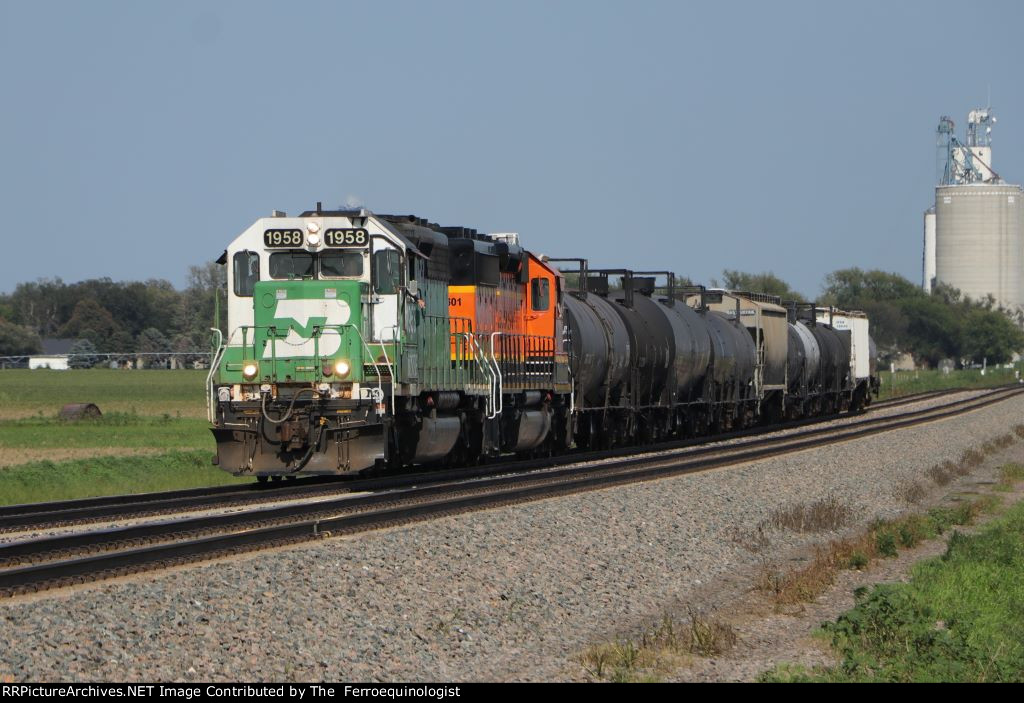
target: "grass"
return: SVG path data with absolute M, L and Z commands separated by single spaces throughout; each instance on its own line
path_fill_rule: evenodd
M 99 369 L 61 371 L 0 370 L 0 504 L 63 500 L 101 495 L 146 492 L 217 485 L 253 479 L 237 479 L 210 464 L 215 448 L 205 417 L 205 372 L 190 370 L 121 370 Z M 101 418 L 68 422 L 56 418 L 61 406 L 74 402 L 94 402 L 104 412 Z
M 0 417 L 9 418 L 37 415 L 54 416 L 66 403 L 89 402 L 97 404 L 104 413 L 119 412 L 158 416 L 166 414 L 197 418 L 205 417 L 205 385 L 206 371 L 188 370 L 127 370 L 93 369 L 59 371 L 47 370 L 3 369 L 0 373 Z
M 999 467 L 999 480 L 994 490 L 1005 492 L 1012 490 L 1016 484 L 1024 480 L 1024 465 L 1017 463 L 1009 463 Z
M 1015 373 L 1020 367 L 1011 368 L 987 368 L 983 376 L 980 369 L 953 370 L 947 374 L 937 370 L 924 370 L 899 372 L 879 371 L 880 387 L 879 401 L 923 392 L 961 388 L 965 389 L 984 388 L 1017 382 Z
M 856 607 L 822 628 L 841 660 L 837 666 L 812 670 L 792 665 L 780 666 L 760 676 L 762 681 L 891 682 L 1024 682 L 1024 607 L 1024 503 L 1019 503 L 972 537 L 954 530 L 944 555 L 915 565 L 909 584 L 882 584 L 856 591 Z M 1007 481 L 1024 480 L 1024 467 L 1010 464 L 1004 473 Z
M 104 495 L 161 491 L 181 488 L 251 482 L 252 478 L 236 478 L 211 464 L 211 451 L 179 451 L 175 450 L 152 455 L 103 457 L 56 462 L 38 461 L 0 469 L 0 504 L 13 504 L 72 499 Z
M 207 448 L 212 451 L 213 443 L 206 419 L 173 417 L 167 414 L 157 417 L 123 413 L 108 413 L 99 418 L 69 422 L 54 418 L 37 417 L 12 420 L 0 420 L 0 448 L 80 448 L 116 446 L 130 448 Z
M 679 668 L 693 655 L 709 657 L 720 655 L 732 649 L 738 641 L 735 631 L 731 626 L 716 619 L 704 616 L 691 608 L 687 608 L 687 617 L 681 621 L 666 615 L 659 624 L 645 631 L 637 639 L 621 639 L 592 646 L 579 657 L 580 662 L 592 678 L 615 682 L 657 682 L 663 675 Z
M 831 541 L 826 547 L 818 548 L 810 561 L 803 567 L 782 572 L 764 563 L 756 587 L 768 595 L 778 607 L 812 601 L 834 583 L 839 569 L 863 569 L 874 559 L 896 556 L 900 548 L 912 548 L 922 541 L 944 534 L 954 526 L 970 524 L 981 513 L 993 508 L 992 498 L 982 498 L 952 507 L 934 508 L 924 513 L 908 515 L 894 520 L 876 521 L 865 531 L 853 537 Z
M 773 510 L 768 517 L 767 523 L 777 529 L 784 529 L 804 533 L 836 530 L 847 525 L 854 515 L 853 509 L 834 495 L 830 495 L 809 503 L 801 503 Z
M 822 498 L 808 502 L 801 502 L 776 508 L 753 528 L 732 527 L 727 532 L 727 536 L 731 542 L 754 554 L 760 553 L 771 546 L 770 532 L 786 530 L 803 533 L 811 533 L 837 530 L 849 524 L 855 513 L 854 509 L 834 495 L 830 494 Z

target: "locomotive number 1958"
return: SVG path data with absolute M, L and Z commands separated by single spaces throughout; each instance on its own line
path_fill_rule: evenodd
M 269 229 L 264 231 L 264 245 L 267 247 L 277 248 L 300 247 L 304 244 L 303 231 L 296 229 Z
M 369 240 L 367 230 L 360 228 L 356 229 L 329 229 L 324 232 L 324 244 L 327 246 L 340 247 L 359 247 L 366 246 Z

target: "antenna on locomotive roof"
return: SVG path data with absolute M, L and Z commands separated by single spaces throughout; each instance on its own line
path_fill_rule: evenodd
M 320 216 L 322 209 L 322 203 L 321 201 L 317 201 L 316 206 L 316 214 Z

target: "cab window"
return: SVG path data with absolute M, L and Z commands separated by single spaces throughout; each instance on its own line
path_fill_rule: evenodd
M 550 306 L 550 283 L 548 279 L 544 278 L 534 278 L 531 282 L 531 289 L 532 309 L 535 311 L 547 311 Z
M 314 269 L 314 260 L 312 254 L 305 252 L 277 252 L 270 255 L 269 261 L 271 279 L 284 279 L 312 277 Z
M 394 249 L 381 249 L 373 253 L 373 276 L 374 292 L 378 294 L 387 295 L 396 293 L 401 283 L 401 262 L 400 253 Z
M 334 251 L 320 253 L 320 272 L 322 277 L 362 277 L 364 265 L 363 261 L 364 257 L 362 251 Z
M 259 256 L 256 252 L 242 251 L 236 253 L 233 257 L 233 288 L 235 296 L 248 297 L 253 296 L 254 285 L 259 279 Z

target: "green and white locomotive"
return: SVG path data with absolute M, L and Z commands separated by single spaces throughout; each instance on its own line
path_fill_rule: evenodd
M 377 467 L 445 461 L 462 462 L 507 451 L 530 451 L 559 436 L 566 445 L 566 430 L 551 431 L 556 415 L 566 425 L 569 399 L 568 368 L 563 354 L 556 360 L 556 305 L 548 301 L 549 328 L 544 335 L 515 334 L 508 321 L 521 315 L 529 289 L 529 255 L 513 241 L 503 241 L 460 228 L 441 228 L 414 217 L 376 215 L 366 210 L 324 211 L 319 207 L 292 218 L 279 213 L 258 220 L 233 241 L 218 261 L 228 268 L 227 337 L 219 340 L 208 380 L 208 409 L 217 446 L 216 463 L 226 471 L 260 477 L 302 474 L 346 474 Z M 489 305 L 491 327 L 450 312 L 450 288 L 454 282 L 464 286 L 451 288 L 475 297 L 478 284 Z M 551 273 L 535 259 L 535 272 Z

